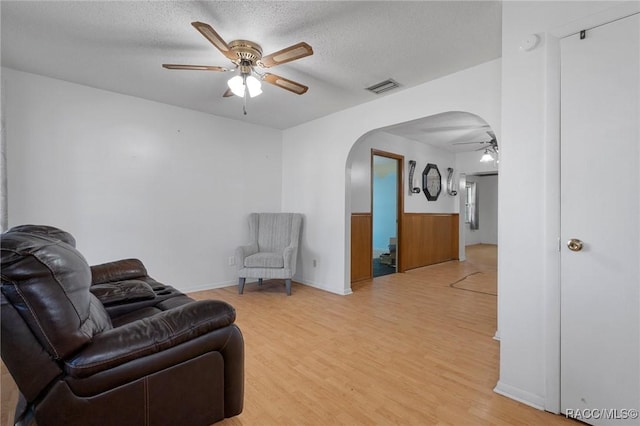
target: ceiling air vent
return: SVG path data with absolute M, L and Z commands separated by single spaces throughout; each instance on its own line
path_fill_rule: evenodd
M 370 91 L 376 94 L 380 94 L 384 92 L 398 88 L 401 84 L 390 78 L 366 88 L 366 90 Z

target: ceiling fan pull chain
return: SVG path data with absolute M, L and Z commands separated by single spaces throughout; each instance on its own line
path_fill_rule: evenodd
M 244 115 L 247 115 L 246 107 L 247 101 L 248 92 L 247 81 L 247 76 L 244 72 L 243 74 L 244 96 L 243 97 L 243 111 Z
M 245 86 L 245 92 L 243 98 L 243 109 L 244 115 L 247 115 L 246 107 L 247 101 L 247 91 Z

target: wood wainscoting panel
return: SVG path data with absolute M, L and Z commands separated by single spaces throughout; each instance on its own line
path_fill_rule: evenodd
M 458 259 L 459 239 L 458 223 L 459 214 L 404 213 L 403 218 L 403 224 L 400 248 L 402 255 L 402 271 L 426 266 L 451 260 Z
M 352 213 L 351 220 L 351 282 L 355 282 L 370 279 L 372 279 L 372 260 L 373 256 L 372 247 L 372 217 L 371 213 Z

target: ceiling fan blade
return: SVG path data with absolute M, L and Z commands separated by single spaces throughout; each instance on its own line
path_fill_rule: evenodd
M 482 147 L 474 150 L 476 151 L 480 151 L 484 150 L 488 152 L 492 152 L 498 154 L 499 151 L 498 150 L 497 146 L 490 146 L 486 147 Z
M 297 94 L 301 95 L 308 91 L 308 87 L 301 84 L 293 81 L 271 73 L 266 73 L 264 76 L 264 81 Z
M 228 58 L 231 60 L 236 60 L 237 58 L 236 54 L 232 52 L 227 44 L 217 33 L 211 26 L 205 23 L 196 21 L 191 24 L 219 50 Z
M 265 68 L 271 67 L 296 60 L 313 54 L 313 50 L 311 46 L 304 42 L 299 43 L 291 46 L 271 54 L 263 57 L 259 62 L 259 65 Z
M 230 97 L 234 95 L 232 91 L 230 90 L 232 89 L 228 89 L 224 92 L 223 97 L 225 98 Z
M 474 141 L 472 142 L 459 142 L 451 144 L 453 145 L 459 145 L 476 144 L 484 144 L 489 142 L 483 141 Z
M 210 71 L 225 72 L 229 69 L 222 67 L 216 66 L 194 65 L 170 64 L 163 64 L 162 66 L 167 69 L 180 70 L 197 70 Z

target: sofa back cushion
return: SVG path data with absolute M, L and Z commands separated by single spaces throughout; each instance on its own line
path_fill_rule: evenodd
M 142 262 L 138 259 L 124 259 L 116 261 L 91 266 L 92 280 L 92 284 L 98 284 L 116 282 L 127 280 L 141 279 L 145 282 L 148 278 L 147 271 Z
M 111 328 L 111 322 L 102 304 L 90 293 L 91 277 L 90 269 L 84 257 L 72 246 L 62 240 L 39 233 L 25 232 L 13 229 L 2 235 L 1 256 L 2 293 L 18 312 L 42 346 L 55 359 L 61 359 L 76 351 L 91 340 L 94 334 Z
M 72 247 L 76 247 L 76 241 L 74 237 L 69 233 L 65 231 L 55 227 L 46 225 L 40 225 L 26 224 L 24 225 L 19 225 L 12 228 L 7 232 L 20 232 L 39 235 L 50 237 L 50 238 L 60 240 L 72 246 Z

